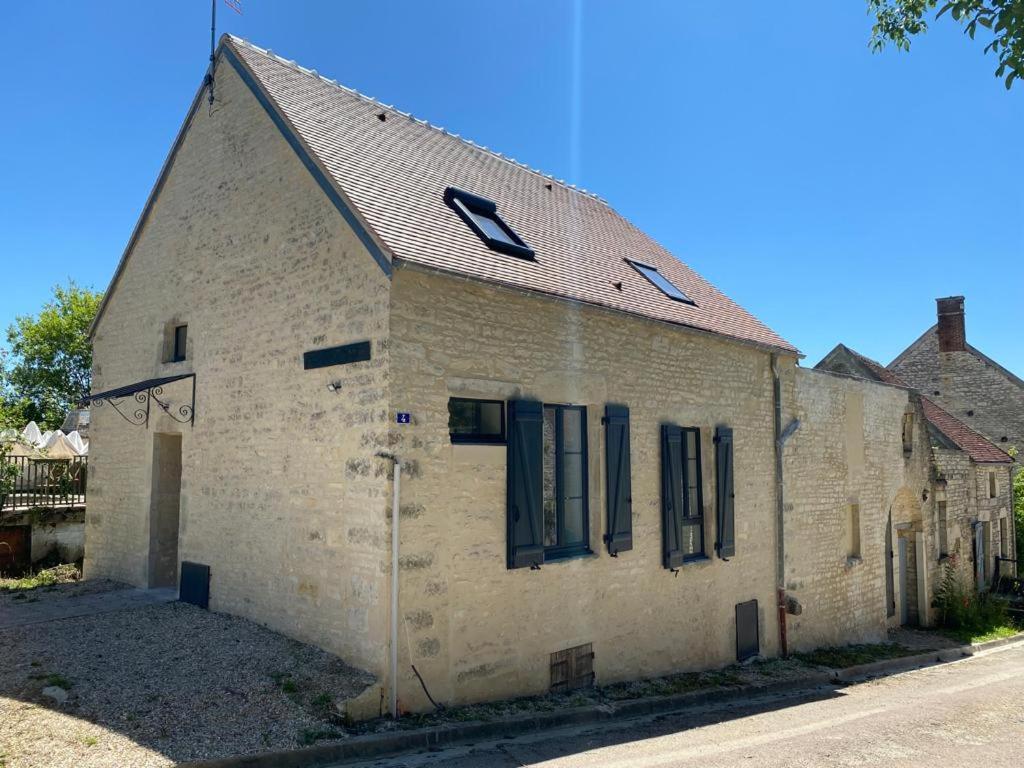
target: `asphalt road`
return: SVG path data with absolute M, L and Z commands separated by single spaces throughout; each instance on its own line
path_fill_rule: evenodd
M 681 765 L 708 768 L 780 766 L 930 766 L 976 766 L 987 768 L 1024 766 L 1024 645 L 1017 645 L 960 661 L 860 683 L 843 688 L 824 687 L 804 694 L 766 697 L 746 702 L 601 726 L 560 730 L 499 741 L 450 748 L 446 750 L 346 765 L 382 768 L 497 768 L 535 766 L 546 768 L 674 768 Z

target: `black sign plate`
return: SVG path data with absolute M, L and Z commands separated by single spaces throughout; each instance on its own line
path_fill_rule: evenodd
M 369 360 L 371 355 L 370 342 L 364 341 L 345 345 L 317 350 L 308 351 L 304 353 L 304 369 L 308 370 Z

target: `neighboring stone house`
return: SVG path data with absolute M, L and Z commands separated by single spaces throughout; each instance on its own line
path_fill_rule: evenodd
M 213 108 L 201 87 L 118 267 L 93 329 L 92 442 L 86 573 L 146 585 L 178 584 L 214 609 L 239 614 L 329 650 L 374 673 L 405 710 L 428 708 L 425 686 L 437 700 L 458 703 L 711 667 L 784 650 L 787 605 L 801 604 L 800 644 L 882 638 L 888 622 L 880 520 L 909 490 L 900 432 L 909 397 L 905 389 L 799 370 L 797 350 L 618 215 L 604 201 L 343 87 L 236 38 L 225 37 L 218 48 Z M 785 551 L 788 542 L 815 549 L 830 571 L 821 582 Z M 854 446 L 824 460 L 810 441 Z M 804 594 L 787 602 L 784 587 L 790 571 Z M 833 558 L 853 574 L 850 582 L 835 579 Z
M 1014 521 L 1012 511 L 1011 457 L 992 442 L 938 405 L 927 395 L 912 390 L 910 397 L 911 407 L 905 416 L 907 431 L 923 421 L 927 426 L 929 460 L 914 473 L 923 487 L 921 513 L 916 519 L 904 520 L 894 517 L 897 558 L 906 553 L 909 565 L 906 569 L 908 584 L 925 580 L 918 606 L 910 605 L 908 619 L 929 624 L 927 613 L 942 575 L 942 566 L 947 563 L 958 563 L 970 572 L 980 590 L 988 586 L 995 571 L 997 557 L 1015 558 Z M 897 374 L 840 343 L 815 368 L 907 388 Z M 912 436 L 907 434 L 908 455 L 913 450 Z M 899 573 L 905 569 L 899 559 Z
M 935 403 L 1004 450 L 1014 447 L 1024 452 L 1024 381 L 967 342 L 963 295 L 937 299 L 937 322 L 889 364 L 888 370 L 929 397 Z

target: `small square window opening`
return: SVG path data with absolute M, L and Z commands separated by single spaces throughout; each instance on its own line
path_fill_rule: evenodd
M 913 445 L 913 435 L 914 417 L 913 413 L 905 413 L 903 419 L 902 441 L 904 453 L 908 454 L 912 453 Z
M 504 444 L 506 439 L 505 434 L 505 402 L 498 400 L 487 400 L 463 398 L 449 398 L 449 423 L 450 439 L 453 444 Z
M 861 544 L 860 513 L 859 504 L 851 504 L 848 508 L 848 557 L 851 559 L 859 559 L 861 556 Z
M 186 360 L 187 344 L 187 325 L 179 325 L 174 327 L 173 336 L 173 345 L 171 358 L 170 362 L 180 362 Z
M 627 259 L 628 263 L 663 293 L 671 299 L 682 302 L 695 305 L 695 302 L 688 297 L 684 292 L 672 283 L 669 279 L 659 272 L 657 268 L 643 263 Z
M 444 200 L 463 220 L 470 228 L 490 249 L 525 259 L 533 259 L 534 252 L 511 228 L 498 214 L 496 204 L 492 201 L 449 186 L 444 195 Z

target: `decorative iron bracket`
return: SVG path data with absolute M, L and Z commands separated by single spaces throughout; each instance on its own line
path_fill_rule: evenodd
M 81 405 L 91 404 L 98 408 L 108 403 L 127 423 L 148 428 L 151 409 L 151 403 L 155 403 L 165 414 L 178 423 L 194 426 L 194 414 L 196 390 L 196 374 L 191 373 L 148 380 L 87 396 L 80 401 Z M 191 378 L 191 401 L 176 406 L 164 399 L 164 385 Z

